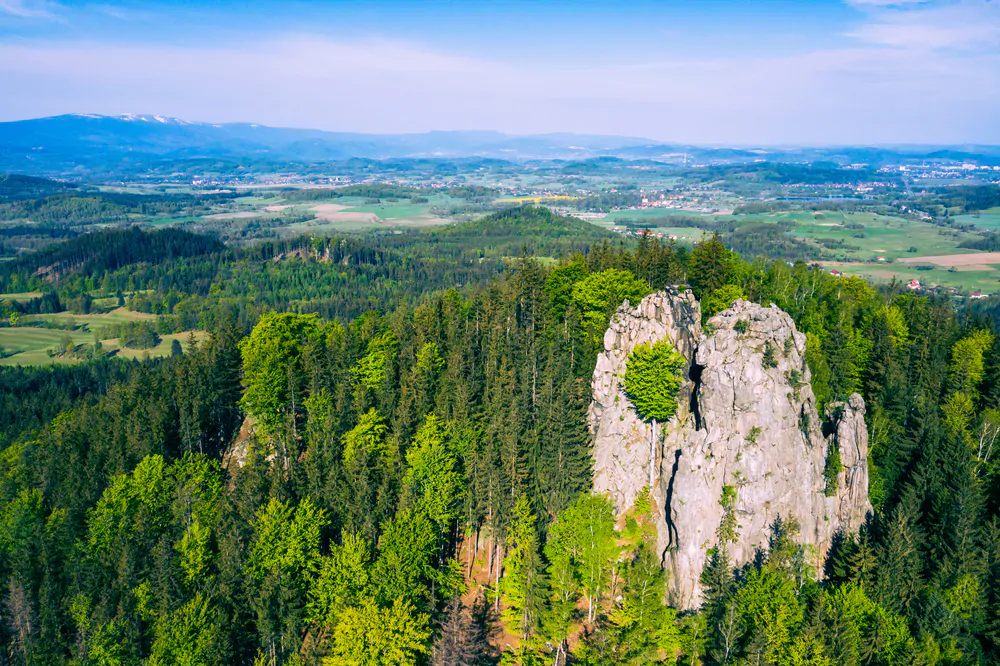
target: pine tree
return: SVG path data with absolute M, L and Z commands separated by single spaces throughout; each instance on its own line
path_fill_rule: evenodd
M 701 609 L 709 629 L 709 636 L 706 648 L 709 656 L 718 664 L 729 664 L 734 658 L 741 632 L 735 609 L 734 593 L 736 588 L 733 570 L 725 542 L 721 542 L 709 557 L 700 577 L 702 589 L 702 604 Z
M 922 565 L 919 551 L 920 537 L 916 524 L 917 520 L 916 498 L 911 490 L 908 490 L 890 518 L 883 543 L 878 552 L 879 563 L 874 586 L 878 603 L 892 612 L 899 614 L 908 614 L 913 608 L 918 595 L 923 586 Z
M 696 297 L 700 299 L 731 281 L 734 276 L 735 263 L 733 254 L 725 247 L 718 232 L 714 232 L 711 237 L 703 239 L 695 244 L 688 263 L 687 272 L 687 279 Z

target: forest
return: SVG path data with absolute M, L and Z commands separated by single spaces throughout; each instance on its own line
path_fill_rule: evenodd
M 705 237 L 690 250 L 651 237 L 615 238 L 581 221 L 527 206 L 444 228 L 368 237 L 315 237 L 222 248 L 212 239 L 147 232 L 128 255 L 78 237 L 46 260 L 64 268 L 43 281 L 31 263 L 6 262 L 0 290 L 41 289 L 50 301 L 126 292 L 129 308 L 161 314 L 166 327 L 206 329 L 208 338 L 182 354 L 142 362 L 103 358 L 68 367 L 0 369 L 0 663 L 9 664 L 503 665 L 770 664 L 774 665 L 1000 664 L 1000 469 L 994 449 L 1000 430 L 1000 338 L 990 305 L 959 306 L 944 296 L 920 296 L 787 262 L 732 252 L 718 235 Z M 783 308 L 807 337 L 806 355 L 819 408 L 859 391 L 867 403 L 871 514 L 859 535 L 844 535 L 814 572 L 792 522 L 778 520 L 754 562 L 737 567 L 726 554 L 735 532 L 720 529 L 703 575 L 705 599 L 695 611 L 673 608 L 655 544 L 648 495 L 619 521 L 608 498 L 591 493 L 592 460 L 586 419 L 594 367 L 608 321 L 618 306 L 670 285 L 690 287 L 708 317 L 740 298 Z

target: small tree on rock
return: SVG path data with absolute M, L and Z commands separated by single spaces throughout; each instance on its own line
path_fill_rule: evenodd
M 623 384 L 626 394 L 641 418 L 653 423 L 653 436 L 650 443 L 651 456 L 650 469 L 650 487 L 655 482 L 655 440 L 657 423 L 667 421 L 674 416 L 678 407 L 677 395 L 683 380 L 684 359 L 667 340 L 662 340 L 657 342 L 640 345 L 633 350 L 627 361 Z

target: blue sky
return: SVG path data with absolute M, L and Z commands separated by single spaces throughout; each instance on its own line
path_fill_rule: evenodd
M 567 131 L 641 136 L 676 142 L 741 145 L 785 144 L 1000 143 L 1000 0 L 819 0 L 553 1 L 465 0 L 419 2 L 415 0 L 190 2 L 0 0 L 0 121 L 68 113 L 154 113 L 210 122 L 245 121 L 343 131 L 416 132 L 437 129 L 494 129 L 514 133 Z

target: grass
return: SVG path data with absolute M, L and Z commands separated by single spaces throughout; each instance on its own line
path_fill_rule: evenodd
M 0 294 L 0 301 L 15 302 L 25 302 L 35 298 L 41 297 L 44 294 L 41 292 L 33 291 L 31 292 L 10 293 Z
M 102 342 L 103 350 L 120 358 L 141 359 L 147 356 L 151 358 L 170 356 L 173 340 L 178 340 L 185 352 L 189 351 L 188 341 L 192 332 L 185 332 L 161 335 L 161 341 L 156 347 L 146 350 L 120 348 L 117 339 L 110 339 Z M 201 331 L 194 331 L 195 340 L 199 343 L 207 339 L 209 333 Z
M 1000 207 L 995 207 L 973 214 L 960 215 L 953 217 L 956 222 L 964 224 L 971 224 L 985 231 L 1000 231 Z
M 665 235 L 675 235 L 679 241 L 692 242 L 700 240 L 703 235 L 711 233 L 698 227 L 672 226 L 658 226 L 650 223 L 648 229 L 653 232 L 659 232 Z M 590 218 L 586 220 L 592 224 L 609 230 L 619 225 L 610 216 L 603 218 Z M 669 218 L 662 221 L 669 222 Z
M 452 222 L 450 218 L 439 217 L 431 212 L 435 207 L 444 207 L 456 201 L 446 196 L 429 197 L 428 203 L 415 204 L 405 200 L 375 204 L 362 203 L 366 200 L 355 197 L 346 197 L 328 202 L 322 202 L 316 206 L 328 205 L 336 206 L 335 212 L 317 212 L 317 219 L 292 224 L 282 229 L 284 233 L 294 234 L 309 233 L 326 234 L 346 232 L 359 232 L 396 227 L 411 227 L 444 225 Z
M 971 250 L 959 247 L 961 241 L 975 239 L 976 235 L 952 230 L 921 221 L 863 213 L 825 212 L 811 220 L 803 220 L 790 232 L 801 238 L 841 240 L 855 248 L 851 249 L 831 249 L 839 258 L 867 262 L 863 263 L 824 262 L 824 266 L 841 270 L 848 274 L 862 275 L 880 281 L 896 280 L 906 282 L 915 279 L 925 286 L 938 285 L 966 291 L 982 291 L 986 293 L 1000 292 L 1000 272 L 993 270 L 972 270 L 950 271 L 946 267 L 934 266 L 929 270 L 918 270 L 919 263 L 902 263 L 898 261 L 871 262 L 881 255 L 888 260 L 915 259 L 926 256 L 968 254 Z M 862 225 L 865 229 L 847 229 L 846 224 Z M 864 233 L 864 238 L 853 238 L 857 233 Z M 825 226 L 832 222 L 838 226 Z
M 236 203 L 244 205 L 256 205 L 263 206 L 284 204 L 286 199 L 276 196 L 267 196 L 245 195 L 236 197 L 232 200 Z
M 284 227 L 280 231 L 289 235 L 308 234 L 326 235 L 347 232 L 359 232 L 383 228 L 381 224 L 362 220 L 338 220 L 316 219 L 304 222 L 300 222 Z
M 912 265 L 896 263 L 887 265 L 879 264 L 847 264 L 836 262 L 825 262 L 823 267 L 841 270 L 848 275 L 860 275 L 879 281 L 889 281 L 895 278 L 897 281 L 908 282 L 913 279 L 918 279 L 923 286 L 940 285 L 946 287 L 954 287 L 962 291 L 981 291 L 988 294 L 1000 292 L 1000 271 L 991 270 L 983 271 L 961 271 L 949 272 L 946 268 L 934 267 L 930 270 L 918 270 Z
M 403 202 L 396 204 L 372 204 L 356 206 L 344 209 L 344 213 L 371 213 L 376 215 L 380 219 L 385 221 L 404 218 L 413 218 L 430 214 L 431 204 L 412 204 Z
M 148 220 L 146 223 L 152 226 L 164 226 L 173 224 L 192 223 L 202 222 L 203 218 L 199 216 L 179 216 L 177 217 L 166 217 Z
M 4 348 L 5 352 L 12 355 L 0 360 L 0 365 L 46 365 L 53 362 L 44 351 L 58 345 L 67 333 L 72 339 L 75 345 L 93 343 L 93 335 L 86 332 L 36 328 L 19 326 L 14 328 L 0 328 L 0 347 Z
M 858 260 L 871 260 L 881 255 L 889 259 L 962 253 L 969 253 L 968 249 L 957 247 L 962 241 L 975 239 L 976 235 L 955 231 L 924 222 L 867 214 L 830 215 L 807 222 L 803 220 L 790 233 L 801 238 L 840 240 L 853 247 L 849 249 L 831 249 L 839 257 Z M 840 225 L 841 219 L 854 225 L 862 225 L 864 229 L 852 229 Z M 855 238 L 855 234 L 863 234 L 863 238 Z M 915 252 L 910 252 L 910 248 L 915 248 Z M 838 226 L 826 226 L 833 223 Z
M 122 307 L 113 310 L 107 313 L 83 315 L 66 312 L 52 314 L 34 315 L 26 315 L 21 320 L 26 323 L 44 321 L 68 330 L 71 324 L 73 328 L 84 331 L 97 332 L 101 327 L 117 325 L 128 322 L 147 320 L 151 321 L 156 319 L 156 315 L 135 312 Z
M 428 203 L 411 203 L 403 198 L 397 202 L 388 202 L 384 200 L 378 204 L 360 203 L 356 205 L 350 205 L 354 203 L 348 198 L 344 198 L 336 202 L 352 206 L 342 211 L 348 213 L 352 212 L 373 213 L 381 220 L 386 221 L 419 218 L 431 215 L 431 208 L 438 208 L 454 204 L 457 200 L 447 196 L 437 195 L 428 198 Z
M 919 263 L 903 263 L 895 260 L 942 255 L 967 254 L 974 252 L 958 246 L 962 241 L 978 238 L 978 234 L 961 232 L 920 221 L 871 213 L 847 213 L 839 211 L 797 211 L 743 215 L 701 215 L 701 217 L 723 221 L 735 221 L 741 224 L 768 223 L 782 223 L 791 227 L 790 234 L 802 239 L 843 241 L 848 247 L 816 251 L 835 255 L 837 259 L 820 262 L 828 268 L 836 268 L 850 274 L 866 276 L 876 280 L 918 280 L 925 285 L 935 284 L 967 291 L 1000 292 L 1000 270 L 964 270 L 950 271 L 945 267 L 935 266 L 928 270 L 918 270 Z M 667 226 L 671 213 L 681 216 L 694 217 L 697 213 L 664 209 L 618 211 L 600 219 L 589 220 L 594 224 L 608 229 L 623 219 L 649 220 L 651 230 L 677 236 L 680 243 L 691 243 L 701 238 L 704 232 L 698 228 Z M 990 209 L 975 219 L 957 218 L 986 228 L 985 224 L 996 224 L 1000 230 L 1000 209 Z M 875 262 L 878 256 L 886 257 L 886 262 Z
M 537 203 L 553 201 L 565 202 L 577 200 L 582 198 L 578 196 L 562 195 L 544 195 L 542 196 L 527 196 L 502 198 L 497 200 L 498 203 L 513 203 L 517 204 L 530 203 Z
M 0 366 L 29 366 L 83 363 L 82 359 L 58 356 L 50 357 L 47 352 L 61 343 L 67 334 L 75 345 L 88 345 L 94 342 L 93 333 L 78 329 L 47 329 L 20 326 L 13 328 L 0 328 L 0 345 L 9 356 L 0 360 Z M 137 359 L 162 357 L 170 355 L 173 340 L 180 340 L 183 349 L 187 352 L 189 332 L 161 335 L 161 341 L 156 347 L 146 350 L 120 348 L 117 339 L 102 340 L 102 352 L 122 358 Z M 207 338 L 207 332 L 195 331 L 195 338 L 199 342 Z

